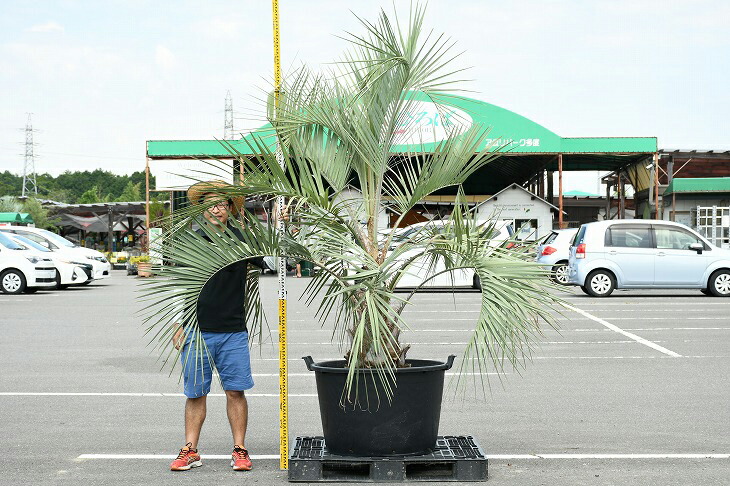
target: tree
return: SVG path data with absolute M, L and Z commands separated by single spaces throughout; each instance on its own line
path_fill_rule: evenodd
M 143 199 L 142 195 L 145 184 L 145 173 L 141 171 L 134 172 L 130 175 L 119 175 L 98 169 L 92 172 L 88 171 L 67 171 L 55 177 L 47 173 L 37 174 L 38 197 L 71 204 L 79 202 L 80 197 L 91 187 L 96 186 L 107 191 L 104 197 L 98 190 L 95 202 L 121 200 L 123 191 L 130 189 L 132 192 L 124 196 L 125 201 L 139 201 Z M 0 196 L 7 195 L 20 196 L 22 188 L 22 177 L 8 171 L 0 172 Z M 150 175 L 150 185 L 154 188 L 155 178 Z M 130 181 L 136 189 L 136 194 L 129 185 Z M 85 200 L 93 199 L 88 195 Z
M 6 170 L 6 171 L 0 173 L 0 196 L 6 195 L 13 196 L 20 196 L 22 191 L 22 177 L 13 174 Z
M 81 195 L 77 201 L 77 204 L 91 204 L 96 203 L 103 202 L 103 199 L 100 193 L 98 186 L 94 186 L 87 190 Z
M 0 212 L 5 212 L 16 213 L 22 211 L 23 205 L 17 197 L 8 195 L 0 197 Z
M 158 199 L 157 197 L 153 197 L 150 201 L 150 221 L 148 226 L 151 227 L 164 226 L 168 219 L 170 214 L 167 204 L 167 200 L 163 199 Z
M 55 229 L 58 219 L 53 217 L 48 209 L 42 206 L 40 202 L 34 198 L 27 198 L 23 205 L 23 211 L 30 214 L 36 227 L 44 229 Z
M 121 194 L 115 201 L 122 202 L 138 202 L 142 200 L 141 191 L 141 183 L 134 184 L 130 179 Z
M 424 9 L 416 5 L 405 26 L 399 26 L 382 12 L 377 22 L 362 21 L 367 34 L 350 38 L 351 48 L 337 65 L 340 70 L 327 76 L 302 69 L 282 86 L 280 101 L 269 106 L 269 119 L 282 149 L 284 166 L 282 170 L 268 138 L 254 136 L 250 148 L 254 158 L 237 153 L 233 144 L 222 142 L 239 160 L 246 175 L 245 185 L 230 185 L 214 190 L 222 200 L 252 196 L 286 196 L 300 231 L 279 236 L 273 227 L 248 216 L 245 229 L 234 222 L 244 236 L 243 242 L 234 236 L 218 237 L 204 225 L 215 245 L 187 229 L 208 208 L 200 203 L 174 212 L 175 225 L 166 233 L 163 258 L 172 264 L 162 269 L 163 280 L 151 283 L 144 295 L 151 303 L 147 323 L 160 348 L 168 352 L 179 308 L 164 303 L 179 302 L 184 310 L 185 333 L 200 343 L 195 312 L 198 295 L 211 276 L 233 263 L 254 256 L 283 256 L 313 262 L 318 271 L 306 291 L 306 302 L 319 301 L 317 316 L 323 324 L 335 323 L 333 335 L 346 350 L 348 398 L 361 369 L 367 369 L 382 382 L 388 400 L 392 396 L 396 368 L 405 367 L 409 345 L 402 342 L 402 331 L 408 328 L 403 313 L 412 296 L 427 282 L 421 284 L 409 295 L 398 295 L 396 288 L 402 279 L 420 267 L 434 270 L 430 279 L 456 271 L 472 269 L 480 281 L 481 305 L 465 350 L 460 370 L 479 373 L 523 366 L 544 323 L 552 324 L 560 299 L 549 291 L 548 272 L 534 262 L 533 249 L 519 246 L 508 248 L 490 245 L 498 221 L 479 223 L 467 205 L 462 185 L 469 176 L 499 155 L 488 141 L 488 127 L 473 124 L 467 129 L 448 124 L 444 140 L 425 144 L 418 135 L 433 129 L 420 123 L 421 103 L 433 103 L 442 114 L 459 70 L 452 67 L 451 43 L 443 36 L 422 34 Z M 400 222 L 426 197 L 445 188 L 455 188 L 458 194 L 451 216 L 441 227 L 425 226 L 402 240 L 379 240 L 378 215 L 386 200 Z M 261 329 L 261 306 L 254 286 L 246 307 L 249 330 Z M 336 196 L 354 186 L 360 189 L 358 195 L 343 201 Z M 402 150 L 404 133 L 416 137 Z

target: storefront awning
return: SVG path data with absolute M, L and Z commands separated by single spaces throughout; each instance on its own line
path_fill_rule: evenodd
M 34 222 L 33 219 L 29 213 L 7 212 L 0 212 L 0 223 L 23 224 L 31 224 Z

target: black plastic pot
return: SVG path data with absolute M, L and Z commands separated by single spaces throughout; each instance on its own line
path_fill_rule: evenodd
M 392 402 L 388 402 L 383 386 L 372 370 L 359 370 L 359 378 L 349 397 L 345 397 L 345 382 L 348 371 L 343 360 L 314 363 L 311 356 L 303 357 L 308 369 L 315 372 L 322 424 L 327 449 L 331 454 L 369 457 L 415 455 L 430 453 L 435 448 L 438 432 L 445 371 L 452 367 L 455 358 L 452 354 L 445 362 L 426 360 L 406 360 L 410 367 L 400 368 L 396 371 L 396 385 L 393 389 Z

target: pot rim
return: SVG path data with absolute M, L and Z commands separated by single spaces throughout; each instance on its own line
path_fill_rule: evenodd
M 432 371 L 449 370 L 453 365 L 456 355 L 449 355 L 446 362 L 442 362 L 433 360 L 407 359 L 406 362 L 409 363 L 429 362 L 434 364 L 417 365 L 404 368 L 397 368 L 395 373 L 412 373 Z M 338 362 L 344 362 L 344 360 L 332 360 L 315 363 L 311 356 L 306 356 L 301 358 L 303 359 L 309 371 L 339 374 L 346 374 L 350 371 L 345 367 L 341 367 L 328 366 L 328 364 Z M 357 372 L 364 372 L 371 371 L 374 369 L 359 368 Z

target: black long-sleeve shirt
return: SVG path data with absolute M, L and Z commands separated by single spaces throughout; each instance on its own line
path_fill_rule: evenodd
M 197 319 L 200 330 L 210 332 L 242 332 L 247 331 L 245 317 L 246 313 L 245 306 L 247 288 L 246 283 L 247 265 L 251 264 L 263 269 L 265 265 L 262 257 L 256 257 L 231 264 L 217 272 L 204 286 L 199 297 L 197 305 Z M 214 244 L 205 232 L 199 229 L 196 232 L 207 240 Z M 242 240 L 242 236 L 237 229 L 229 227 L 228 228 Z

